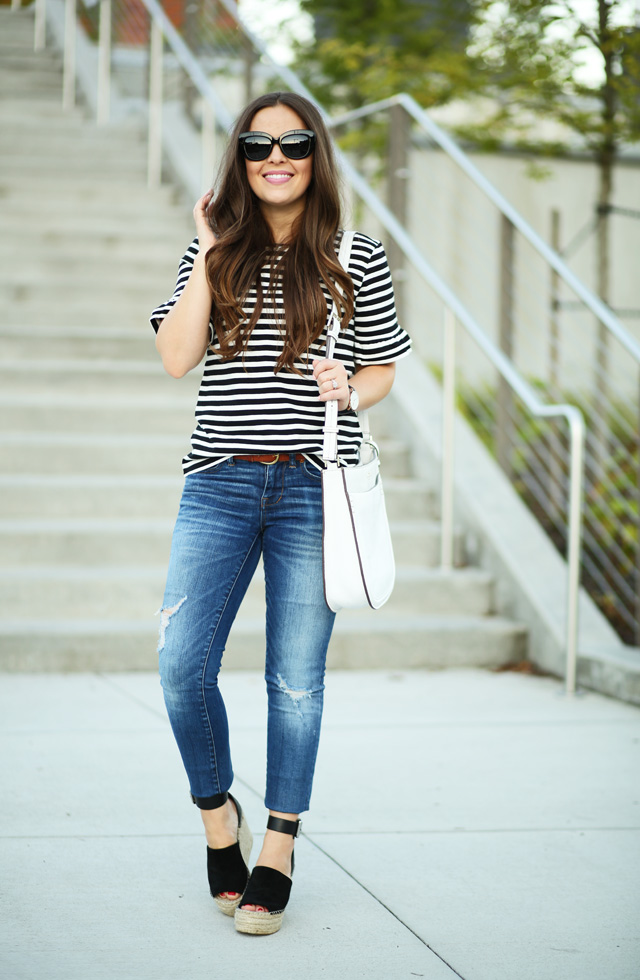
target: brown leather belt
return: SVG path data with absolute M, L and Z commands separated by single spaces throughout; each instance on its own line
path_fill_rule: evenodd
M 302 461 L 305 457 L 301 454 L 292 455 L 287 453 L 273 453 L 265 455 L 236 455 L 232 458 L 236 459 L 261 463 L 265 465 L 272 465 L 278 462 L 286 462 L 293 458 L 297 461 Z

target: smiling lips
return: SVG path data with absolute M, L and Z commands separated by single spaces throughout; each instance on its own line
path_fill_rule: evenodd
M 271 183 L 276 184 L 281 184 L 286 182 L 294 176 L 294 175 L 288 172 L 269 172 L 263 175 L 264 179 Z

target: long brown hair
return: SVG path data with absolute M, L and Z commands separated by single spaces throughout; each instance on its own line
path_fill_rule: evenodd
M 269 290 L 274 302 L 276 277 L 282 276 L 284 307 L 284 348 L 275 368 L 295 370 L 294 362 L 301 359 L 324 329 L 328 312 L 326 299 L 320 285 L 324 283 L 341 314 L 342 325 L 346 327 L 353 313 L 353 282 L 336 257 L 335 240 L 340 227 L 341 211 L 336 166 L 330 137 L 318 109 L 308 100 L 294 93 L 276 92 L 258 97 L 248 105 L 237 120 L 222 163 L 216 192 L 208 210 L 209 223 L 218 240 L 206 257 L 207 278 L 213 294 L 213 322 L 219 345 L 216 349 L 223 359 L 229 359 L 246 350 L 249 337 L 262 311 L 265 298 L 261 283 L 261 269 L 268 261 L 271 266 L 271 282 Z M 244 156 L 238 140 L 239 134 L 250 129 L 252 119 L 263 108 L 285 105 L 297 113 L 305 126 L 316 133 L 312 178 L 306 193 L 305 206 L 292 231 L 292 238 L 285 250 L 275 249 L 272 233 L 262 214 L 259 201 L 249 186 Z M 249 320 L 245 320 L 241 306 L 252 286 L 257 294 L 255 308 Z

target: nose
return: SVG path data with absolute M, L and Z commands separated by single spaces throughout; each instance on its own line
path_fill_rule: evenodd
M 270 153 L 268 158 L 268 162 L 274 164 L 280 164 L 284 163 L 287 159 L 286 155 L 282 151 L 279 144 L 277 142 L 273 142 Z

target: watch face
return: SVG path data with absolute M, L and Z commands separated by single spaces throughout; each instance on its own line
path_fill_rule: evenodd
M 350 387 L 350 396 L 349 407 L 352 411 L 356 412 L 358 409 L 359 401 L 359 397 L 358 393 L 354 388 Z

